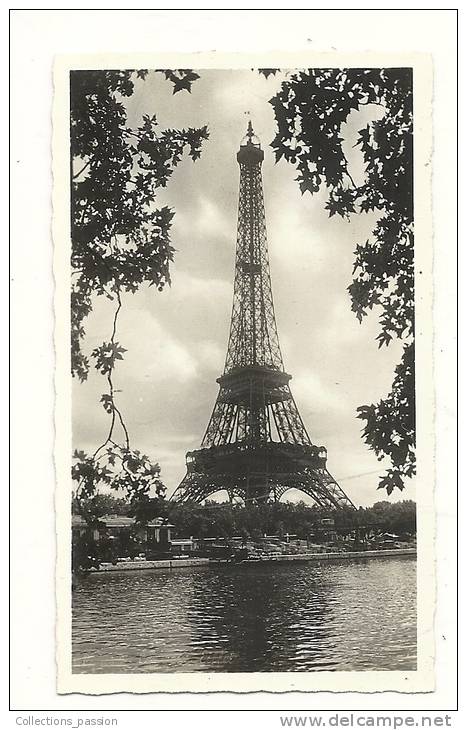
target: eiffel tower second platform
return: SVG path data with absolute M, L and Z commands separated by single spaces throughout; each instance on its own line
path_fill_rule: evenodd
M 327 454 L 325 448 L 312 443 L 294 400 L 290 387 L 291 376 L 285 372 L 276 325 L 270 276 L 261 170 L 264 153 L 250 123 L 237 155 L 240 171 L 240 186 L 234 292 L 229 341 L 224 371 L 217 381 L 220 387 L 216 402 L 200 448 L 186 455 L 187 472 L 171 500 L 201 502 L 217 491 L 226 490 L 231 500 L 239 498 L 247 504 L 280 499 L 287 490 L 296 489 L 305 493 L 319 506 L 326 510 L 354 506 L 326 468 Z

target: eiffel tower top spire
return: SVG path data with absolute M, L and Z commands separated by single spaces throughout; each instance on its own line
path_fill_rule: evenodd
M 252 145 L 255 147 L 261 147 L 260 141 L 253 129 L 252 123 L 250 118 L 247 127 L 247 131 L 240 144 L 240 146 L 246 145 Z
M 237 154 L 237 159 L 239 163 L 250 164 L 250 165 L 261 164 L 264 158 L 264 153 L 261 147 L 260 141 L 253 129 L 251 120 L 249 120 L 246 133 L 240 143 L 240 148 Z

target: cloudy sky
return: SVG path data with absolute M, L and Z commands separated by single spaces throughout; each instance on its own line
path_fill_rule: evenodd
M 218 390 L 216 379 L 223 370 L 232 304 L 239 171 L 235 155 L 246 128 L 248 111 L 265 152 L 263 179 L 273 293 L 280 340 L 287 372 L 292 375 L 291 389 L 313 442 L 328 447 L 328 468 L 357 506 L 389 498 L 375 487 L 385 467 L 361 440 L 362 422 L 356 419 L 356 408 L 384 397 L 390 389 L 395 365 L 401 355 L 397 344 L 379 351 L 375 340 L 378 330 L 377 311 L 359 324 L 351 310 L 347 289 L 352 277 L 354 245 L 365 242 L 376 222 L 373 214 L 354 216 L 349 223 L 324 211 L 325 194 L 301 197 L 294 168 L 283 160 L 276 165 L 269 144 L 276 132 L 273 111 L 268 101 L 280 86 L 281 76 L 265 78 L 251 71 L 202 71 L 190 94 L 182 92 L 172 95 L 172 86 L 159 74 L 150 74 L 145 81 L 137 81 L 133 97 L 127 102 L 130 124 L 137 124 L 142 114 L 156 114 L 161 127 L 208 126 L 211 133 L 198 162 L 185 158 L 157 202 L 176 209 L 171 238 L 176 251 L 172 272 L 172 286 L 159 293 L 153 288 L 142 288 L 137 294 L 124 295 L 117 340 L 128 350 L 113 377 L 133 445 L 159 462 L 169 496 L 185 474 L 185 451 L 199 448 Z M 92 451 L 104 440 L 109 420 L 98 400 L 105 391 L 105 379 L 94 370 L 84 384 L 74 383 L 74 441 L 77 448 Z M 87 353 L 110 336 L 113 304 L 99 299 L 86 323 L 87 336 L 84 348 Z M 362 164 L 354 145 L 357 133 L 368 117 L 355 112 L 344 130 L 354 180 L 362 176 Z M 404 494 L 395 494 L 389 499 L 414 498 L 414 489 L 409 485 Z M 290 491 L 285 498 L 296 499 L 301 496 Z

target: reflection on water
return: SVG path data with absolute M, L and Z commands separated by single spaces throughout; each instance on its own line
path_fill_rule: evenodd
M 73 669 L 74 673 L 211 672 L 248 672 L 334 670 L 416 670 L 416 561 L 410 558 L 382 559 L 314 565 L 310 564 L 221 565 L 217 567 L 93 575 L 79 584 L 73 596 Z

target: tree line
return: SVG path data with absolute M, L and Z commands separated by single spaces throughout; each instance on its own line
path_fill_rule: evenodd
M 99 494 L 94 497 L 90 509 L 98 518 L 110 514 L 133 516 L 139 522 L 143 524 L 156 516 L 163 516 L 174 525 L 177 537 L 227 537 L 239 536 L 245 538 L 258 539 L 264 535 L 295 535 L 303 540 L 309 537 L 326 517 L 333 517 L 336 530 L 344 534 L 360 526 L 373 528 L 377 531 L 412 535 L 416 533 L 416 503 L 410 499 L 396 502 L 380 501 L 369 507 L 354 510 L 343 508 L 329 513 L 313 505 L 308 505 L 301 501 L 296 503 L 284 502 L 245 505 L 207 501 L 202 505 L 194 502 L 176 503 L 157 498 L 147 501 L 145 508 L 109 494 Z M 78 505 L 74 500 L 73 508 L 78 514 Z

